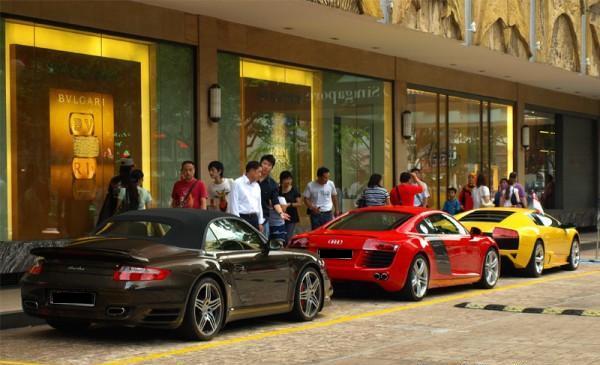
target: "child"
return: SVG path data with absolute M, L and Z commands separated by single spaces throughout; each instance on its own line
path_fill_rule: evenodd
M 451 188 L 448 188 L 448 198 L 446 202 L 444 203 L 443 210 L 444 211 L 452 215 L 454 215 L 460 212 L 461 210 L 459 201 L 456 198 L 456 194 L 457 190 L 453 187 L 449 187 Z

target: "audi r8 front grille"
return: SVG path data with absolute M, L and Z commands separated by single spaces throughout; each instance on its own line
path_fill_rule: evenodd
M 372 250 L 368 250 L 364 252 L 362 266 L 369 268 L 384 268 L 389 267 L 392 263 L 396 252 L 380 251 Z

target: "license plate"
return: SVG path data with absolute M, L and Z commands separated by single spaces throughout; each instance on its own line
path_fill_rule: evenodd
M 320 249 L 322 250 L 318 250 L 318 255 L 319 253 L 320 258 L 327 259 L 332 259 L 351 260 L 352 258 L 352 250 L 344 249 Z
M 82 306 L 81 307 L 95 307 L 95 293 L 74 291 L 60 291 L 50 291 L 50 304 L 57 305 Z

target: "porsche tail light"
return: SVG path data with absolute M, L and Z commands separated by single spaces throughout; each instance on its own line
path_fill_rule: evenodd
M 158 281 L 163 280 L 169 276 L 171 271 L 167 269 L 148 267 L 122 266 L 117 268 L 114 272 L 113 276 L 113 280 L 118 281 Z
M 387 242 L 377 240 L 373 239 L 367 239 L 363 245 L 363 250 L 373 250 L 391 252 L 395 252 L 398 250 L 399 246 L 398 244 Z
M 42 273 L 43 269 L 43 261 L 38 261 L 29 269 L 28 273 L 31 275 L 39 275 Z
M 308 246 L 309 241 L 308 238 L 304 237 L 300 237 L 302 238 L 296 238 L 292 239 L 292 240 L 288 246 L 288 248 L 302 248 L 306 249 Z

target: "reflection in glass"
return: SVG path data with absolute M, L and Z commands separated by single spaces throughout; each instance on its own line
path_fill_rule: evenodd
M 546 113 L 530 110 L 526 110 L 524 117 L 524 124 L 530 127 L 530 145 L 529 149 L 526 153 L 525 166 L 525 188 L 527 192 L 535 191 L 537 196 L 544 208 L 551 209 L 556 208 L 555 182 L 556 180 L 556 157 L 557 133 L 554 114 Z
M 478 173 L 481 168 L 481 148 L 482 148 L 480 135 L 481 131 L 480 120 L 480 101 L 451 96 L 449 98 L 449 170 L 449 185 L 456 187 L 459 191 L 467 182 L 468 173 Z

